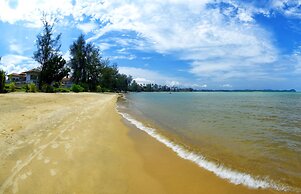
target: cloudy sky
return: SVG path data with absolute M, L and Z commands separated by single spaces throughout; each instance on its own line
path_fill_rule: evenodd
M 35 48 L 36 35 L 41 32 L 41 24 L 40 20 L 42 12 L 46 12 L 50 15 L 58 19 L 55 29 L 57 33 L 62 33 L 62 52 L 65 58 L 69 58 L 68 50 L 71 43 L 83 32 L 88 42 L 92 42 L 100 48 L 105 58 L 110 58 L 112 62 L 118 63 L 119 69 L 122 73 L 130 74 L 140 83 L 155 83 L 188 87 L 214 89 L 288 89 L 293 88 L 301 90 L 301 0 L 138 0 L 0 0 L 0 55 L 2 59 L 0 67 L 8 73 L 19 72 L 38 66 L 32 59 Z

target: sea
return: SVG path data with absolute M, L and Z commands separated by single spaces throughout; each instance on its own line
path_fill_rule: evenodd
M 179 92 L 169 93 L 161 92 L 157 93 L 130 93 L 119 99 L 117 109 L 127 122 L 151 136 L 168 147 L 180 157 L 189 160 L 197 165 L 234 184 L 240 184 L 255 189 L 273 189 L 281 191 L 301 192 L 301 93 L 295 92 Z

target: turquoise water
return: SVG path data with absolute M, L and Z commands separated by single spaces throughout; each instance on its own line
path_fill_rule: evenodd
M 301 186 L 301 93 L 237 92 L 233 93 L 219 92 L 197 93 L 131 93 L 126 95 L 126 100 L 119 104 L 120 111 L 127 113 L 125 117 L 135 125 L 147 132 L 154 130 L 150 134 L 179 154 L 184 153 L 183 158 L 188 159 L 224 178 L 235 184 L 242 184 L 254 188 L 262 187 L 283 190 L 300 190 Z M 185 152 L 179 151 L 174 146 L 179 146 Z M 159 134 L 159 138 L 152 134 Z M 194 154 L 192 159 L 189 153 Z M 168 142 L 174 144 L 169 146 Z

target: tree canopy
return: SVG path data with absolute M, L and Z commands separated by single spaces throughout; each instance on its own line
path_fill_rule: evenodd
M 4 93 L 5 92 L 4 87 L 5 89 L 5 79 L 6 75 L 4 70 L 0 69 L 0 93 Z M 0 57 L 0 63 L 2 58 L 3 57 Z
M 60 43 L 61 33 L 54 37 L 54 24 L 50 24 L 50 23 L 47 19 L 45 13 L 42 18 L 43 27 L 43 31 L 37 37 L 36 45 L 38 49 L 34 53 L 33 58 L 41 65 L 39 69 L 41 70 L 39 77 L 39 86 L 40 90 L 45 83 L 49 85 L 55 82 L 60 80 L 68 74 L 69 70 L 66 66 L 66 62 L 63 58 L 60 52 L 61 45 Z
M 74 83 L 81 85 L 85 88 L 86 91 L 96 91 L 98 87 L 103 91 L 127 91 L 132 78 L 118 72 L 117 64 L 111 65 L 109 59 L 103 59 L 99 49 L 91 43 L 87 43 L 85 40 L 84 35 L 80 35 L 76 41 L 70 46 L 70 53 L 71 57 L 70 62 L 70 66 L 72 70 L 72 78 Z
M 96 86 L 99 84 L 101 75 L 101 70 L 103 67 L 105 63 L 102 59 L 99 49 L 94 46 L 94 45 L 90 43 L 86 43 L 86 42 L 83 35 L 80 35 L 77 40 L 73 42 L 73 43 L 70 47 L 70 56 L 71 54 L 70 64 L 69 64 L 72 70 L 72 79 L 74 83 L 83 85 L 86 90 L 96 91 Z

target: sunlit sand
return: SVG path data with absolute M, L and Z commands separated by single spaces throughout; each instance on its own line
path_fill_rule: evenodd
M 43 94 L 13 93 L 0 96 L 0 116 L 0 193 L 279 193 L 275 191 L 250 189 L 246 187 L 232 184 L 199 167 L 191 162 L 180 158 L 168 148 L 143 132 L 125 122 L 116 110 L 117 94 L 94 94 L 90 93 L 74 94 Z

